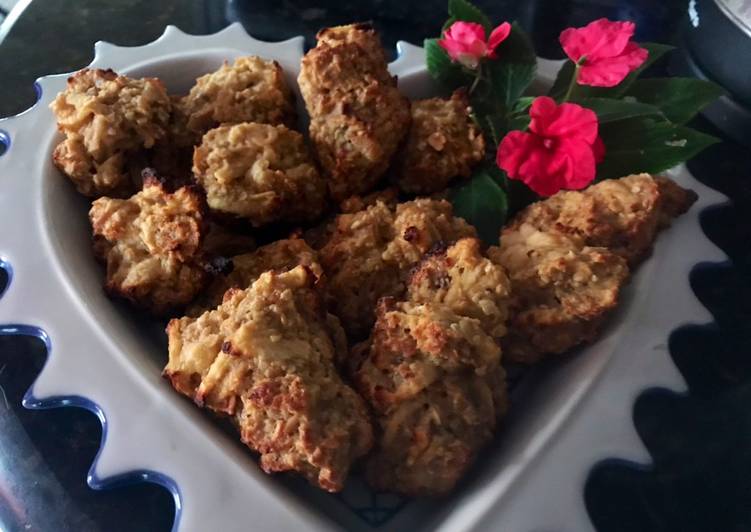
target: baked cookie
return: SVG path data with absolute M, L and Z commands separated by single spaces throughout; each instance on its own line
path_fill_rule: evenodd
M 171 109 L 171 101 L 162 82 L 155 78 L 135 79 L 119 75 L 112 70 L 84 69 L 70 76 L 65 90 L 58 94 L 50 106 L 55 116 L 58 130 L 66 136 L 53 152 L 53 162 L 74 184 L 80 193 L 93 198 L 105 195 L 125 197 L 141 188 L 141 183 L 132 179 L 139 176 L 141 168 L 132 173 L 127 164 L 134 153 L 154 146 L 157 141 L 166 135 Z
M 247 290 L 231 289 L 225 296 L 222 305 L 195 318 L 187 317 L 170 321 L 167 330 L 169 341 L 169 361 L 163 372 L 176 390 L 194 400 L 198 405 L 230 419 L 238 429 L 243 443 L 260 454 L 260 466 L 266 472 L 295 471 L 323 490 L 340 491 L 353 462 L 368 452 L 372 444 L 372 429 L 363 400 L 351 388 L 344 384 L 335 369 L 336 346 L 331 334 L 331 324 L 315 286 L 317 280 L 314 274 L 302 265 L 283 273 L 265 272 Z
M 105 288 L 109 294 L 125 298 L 157 315 L 165 315 L 188 304 L 202 289 L 206 281 L 201 246 L 203 235 L 203 198 L 193 189 L 185 186 L 170 194 L 156 179 L 147 179 L 142 191 L 127 199 L 100 198 L 94 201 L 89 213 L 94 237 L 94 253 L 107 265 Z

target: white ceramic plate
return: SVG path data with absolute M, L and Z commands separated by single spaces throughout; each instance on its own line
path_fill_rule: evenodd
M 8 271 L 10 282 L 0 301 L 0 334 L 34 334 L 46 342 L 50 357 L 23 403 L 30 408 L 76 406 L 95 411 L 103 425 L 102 446 L 87 477 L 94 488 L 132 481 L 152 481 L 170 488 L 176 503 L 176 527 L 182 531 L 287 530 L 435 530 L 582 531 L 592 528 L 583 505 L 583 486 L 592 464 L 610 456 L 648 464 L 649 459 L 632 426 L 632 405 L 643 389 L 660 385 L 679 391 L 685 386 L 668 353 L 668 336 L 677 326 L 711 320 L 689 287 L 689 271 L 698 262 L 724 260 L 724 256 L 705 238 L 699 227 L 699 211 L 725 198 L 694 180 L 683 166 L 670 173 L 682 185 L 699 192 L 699 201 L 659 237 L 654 255 L 641 266 L 626 291 L 619 311 L 596 343 L 555 364 L 529 372 L 514 386 L 512 411 L 492 445 L 451 497 L 443 501 L 409 500 L 369 491 L 355 474 L 342 494 L 328 495 L 295 478 L 265 475 L 258 469 L 251 453 L 159 377 L 167 356 L 164 336 L 157 326 L 107 298 L 101 289 L 102 273 L 91 254 L 86 202 L 51 164 L 51 151 L 60 138 L 48 105 L 65 84 L 66 74 L 41 78 L 37 83 L 39 102 L 23 114 L 0 121 L 0 141 L 9 147 L 0 158 L 0 266 Z M 152 44 L 129 48 L 98 42 L 92 67 L 109 68 L 133 76 L 159 76 L 173 93 L 185 93 L 197 77 L 240 55 L 255 54 L 278 60 L 294 86 L 304 45 L 301 37 L 278 43 L 263 43 L 248 36 L 238 24 L 211 36 L 189 36 L 171 26 Z M 428 96 L 432 89 L 421 48 L 399 42 L 399 57 L 389 67 L 399 78 L 400 88 L 410 97 Z M 550 83 L 558 64 L 541 61 L 539 83 Z

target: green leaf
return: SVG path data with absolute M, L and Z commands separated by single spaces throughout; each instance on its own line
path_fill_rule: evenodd
M 450 16 L 455 21 L 462 21 L 479 23 L 483 26 L 486 32 L 486 38 L 492 30 L 492 24 L 490 20 L 482 11 L 467 0 L 449 0 L 448 5 L 448 12 Z
M 597 168 L 597 179 L 616 178 L 639 172 L 657 173 L 671 168 L 689 159 L 705 148 L 720 141 L 719 139 L 684 126 L 675 125 L 665 121 L 657 121 L 647 118 L 636 118 L 603 124 L 599 131 L 606 149 L 605 159 Z
M 462 217 L 477 229 L 479 237 L 489 245 L 497 245 L 500 231 L 506 220 L 508 205 L 506 194 L 500 185 L 491 175 L 488 168 L 479 168 L 470 179 L 453 190 L 451 197 L 455 215 Z
M 535 77 L 536 67 L 536 56 L 532 45 L 527 35 L 515 22 L 508 37 L 497 49 L 498 59 L 488 61 L 485 65 L 491 87 L 491 97 L 502 102 L 506 109 L 511 108 L 528 87 Z
M 495 160 L 495 155 L 496 151 L 492 149 L 492 152 L 486 153 L 485 161 L 480 167 L 492 178 L 494 182 L 500 186 L 503 191 L 507 191 L 509 180 L 506 172 L 498 167 Z
M 541 199 L 538 195 L 533 192 L 529 187 L 519 180 L 508 180 L 507 195 L 508 193 L 509 204 L 507 216 L 507 219 L 511 219 L 512 217 L 532 203 Z
M 575 69 L 575 65 L 571 60 L 567 60 L 558 72 L 556 79 L 548 94 L 551 97 L 560 102 L 569 88 Z
M 592 110 L 596 113 L 600 124 L 620 120 L 645 116 L 662 117 L 661 112 L 658 107 L 644 103 L 640 103 L 635 101 L 604 98 L 587 98 L 578 102 L 583 106 Z
M 449 17 L 446 21 L 442 27 L 441 32 L 442 37 L 443 33 L 451 27 L 457 20 L 457 19 L 453 17 Z
M 535 76 L 536 64 L 504 62 L 499 62 L 488 63 L 488 69 L 492 87 L 492 95 L 503 103 L 505 107 L 510 108 L 529 86 Z
M 482 130 L 488 145 L 492 144 L 497 145 L 505 134 L 507 130 L 507 112 L 505 107 L 500 100 L 495 100 L 492 96 L 488 97 L 480 97 L 476 94 L 472 94 L 470 98 L 473 113 Z
M 466 73 L 459 64 L 452 62 L 448 55 L 438 43 L 436 39 L 426 39 L 424 43 L 426 58 L 426 64 L 429 72 L 436 81 L 445 88 L 449 90 L 453 90 L 461 86 L 468 85 L 472 80 L 471 76 Z
M 672 123 L 682 124 L 690 120 L 704 107 L 723 94 L 724 90 L 718 85 L 712 82 L 693 78 L 653 78 L 651 79 L 638 80 L 627 90 L 626 95 L 636 98 L 640 102 L 657 106 Z
M 526 130 L 530 124 L 531 120 L 530 116 L 526 114 L 522 115 L 512 116 L 507 122 L 507 131 L 516 130 Z
M 537 58 L 535 50 L 529 37 L 523 29 L 515 22 L 513 21 L 509 35 L 496 49 L 497 59 L 490 62 L 506 62 L 532 64 L 536 64 Z
M 512 113 L 515 114 L 527 113 L 527 111 L 531 105 L 535 98 L 535 96 L 525 96 L 527 97 L 522 97 L 517 100 L 514 104 L 511 110 Z
M 479 111 L 474 107 L 473 117 L 478 126 L 482 129 L 488 144 L 497 145 L 502 137 L 506 128 L 505 115 L 499 112 L 487 109 Z

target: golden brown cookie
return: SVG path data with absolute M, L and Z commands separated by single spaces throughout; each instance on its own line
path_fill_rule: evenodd
M 628 278 L 628 267 L 624 259 L 606 248 L 585 246 L 580 238 L 553 231 L 543 232 L 519 220 L 502 231 L 500 248 L 490 249 L 491 258 L 506 268 L 511 282 L 513 299 L 507 337 L 502 341 L 505 359 L 518 362 L 532 363 L 549 354 L 560 354 L 581 343 L 593 340 L 610 312 L 616 307 L 620 291 Z
M 266 473 L 294 471 L 326 491 L 340 491 L 353 462 L 367 453 L 372 444 L 372 430 L 365 405 L 360 397 L 342 381 L 335 369 L 336 346 L 331 334 L 331 323 L 315 288 L 316 276 L 302 265 L 284 273 L 268 272 L 263 274 L 248 288 L 230 290 L 219 307 L 194 318 L 173 319 L 168 326 L 169 360 L 163 372 L 176 389 L 210 411 L 229 418 L 237 428 L 243 443 L 260 454 L 260 466 Z
M 333 198 L 339 203 L 353 195 L 366 193 L 373 189 L 386 171 L 396 150 L 407 131 L 410 122 L 409 101 L 397 90 L 395 79 L 390 76 L 378 36 L 370 25 L 354 24 L 322 30 L 318 35 L 318 45 L 303 57 L 298 83 L 310 117 L 310 135 Z
M 444 305 L 458 315 L 477 319 L 485 332 L 495 339 L 499 339 L 506 334 L 506 322 L 509 316 L 510 282 L 504 267 L 488 258 L 482 252 L 480 240 L 473 238 L 462 238 L 452 245 L 438 245 L 429 251 L 411 273 L 407 286 L 407 300 L 416 303 L 434 303 Z
M 188 308 L 188 315 L 197 316 L 208 310 L 216 308 L 221 302 L 226 291 L 231 288 L 245 289 L 258 279 L 262 274 L 268 271 L 284 272 L 300 265 L 306 266 L 320 280 L 322 276 L 322 270 L 317 261 L 317 253 L 308 246 L 303 239 L 295 238 L 279 240 L 261 247 L 253 251 L 231 257 L 227 273 L 221 272 L 217 274 L 197 300 Z
M 617 179 L 604 180 L 582 191 L 562 191 L 544 201 L 533 203 L 517 216 L 516 221 L 530 224 L 543 231 L 553 230 L 582 238 L 585 245 L 607 248 L 625 258 L 629 264 L 635 265 L 649 255 L 660 224 L 686 210 L 696 197 L 667 178 L 655 179 L 648 174 L 636 174 Z
M 234 124 L 244 122 L 253 122 L 294 127 L 296 120 L 294 100 L 281 67 L 276 61 L 269 61 L 256 56 L 238 57 L 231 65 L 227 62 L 217 70 L 198 78 L 188 94 L 182 98 L 177 106 L 185 129 L 196 138 L 196 144 L 207 131 L 222 124 Z
M 157 180 L 147 180 L 142 191 L 127 199 L 100 198 L 93 202 L 89 215 L 93 230 L 95 255 L 105 263 L 107 268 L 105 288 L 111 294 L 125 298 L 157 315 L 163 315 L 187 305 L 203 287 L 206 277 L 202 262 L 201 242 L 203 235 L 202 199 L 195 190 L 185 187 L 169 194 Z
M 376 322 L 370 339 L 356 349 L 362 361 L 353 376 L 356 387 L 374 411 L 380 431 L 378 443 L 366 466 L 368 481 L 377 489 L 397 492 L 411 496 L 442 495 L 450 491 L 472 462 L 477 453 L 492 437 L 498 421 L 507 410 L 505 374 L 500 364 L 501 351 L 497 343 L 485 333 L 479 320 L 458 315 L 445 305 L 437 303 L 420 304 L 409 302 L 397 303 L 386 297 L 379 303 Z
M 66 137 L 54 150 L 53 162 L 74 184 L 80 193 L 90 197 L 109 196 L 125 197 L 140 188 L 140 182 L 133 182 L 127 163 L 132 154 L 151 147 L 166 134 L 171 108 L 171 102 L 163 84 L 156 78 L 134 79 L 119 75 L 111 70 L 83 69 L 69 78 L 66 88 L 50 105 L 56 119 L 58 128 Z M 134 175 L 141 175 L 139 167 Z
M 341 319 L 345 329 L 353 339 L 364 337 L 373 325 L 375 305 L 384 296 L 400 296 L 404 293 L 407 276 L 412 268 L 435 243 L 442 242 L 453 242 L 463 237 L 475 236 L 475 229 L 460 218 L 454 217 L 450 203 L 442 200 L 420 199 L 390 207 L 380 200 L 360 212 L 342 214 L 336 217 L 319 252 L 321 264 L 327 277 L 327 295 L 331 311 Z
M 455 177 L 469 177 L 473 167 L 482 160 L 485 152 L 485 143 L 481 132 L 470 116 L 471 109 L 465 92 L 457 91 L 449 98 L 435 98 L 413 101 L 411 105 L 412 120 L 410 130 L 404 145 L 395 158 L 394 178 L 398 186 L 406 192 L 418 194 L 430 194 L 444 190 Z
M 193 172 L 197 181 L 205 189 L 208 205 L 213 211 L 228 216 L 246 219 L 255 226 L 281 221 L 294 222 L 313 220 L 320 216 L 325 204 L 325 184 L 311 158 L 301 134 L 286 127 L 255 123 L 241 123 L 214 128 L 204 135 L 201 145 L 196 148 L 193 159 Z

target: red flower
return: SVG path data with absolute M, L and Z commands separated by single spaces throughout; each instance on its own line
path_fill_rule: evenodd
M 595 113 L 591 110 L 572 103 L 557 105 L 552 98 L 544 96 L 535 99 L 531 106 L 529 132 L 511 131 L 502 139 L 497 154 L 497 164 L 513 179 L 520 180 L 540 196 L 550 196 L 562 189 L 582 189 L 591 183 L 595 176 L 595 166 L 604 157 L 604 147 L 598 135 L 598 121 Z
M 492 59 L 496 57 L 495 50 L 509 35 L 511 30 L 511 25 L 506 22 L 502 23 L 491 32 L 487 42 L 483 25 L 476 23 L 457 21 L 444 31 L 443 38 L 437 42 L 448 54 L 453 61 L 457 61 L 466 67 L 473 69 L 477 67 L 481 58 L 487 57 Z
M 560 42 L 567 56 L 576 63 L 581 62 L 577 82 L 583 85 L 606 87 L 616 86 L 631 72 L 643 64 L 648 56 L 648 51 L 631 41 L 635 28 L 634 22 L 614 22 L 604 18 L 593 22 L 582 28 L 568 28 L 561 33 Z

